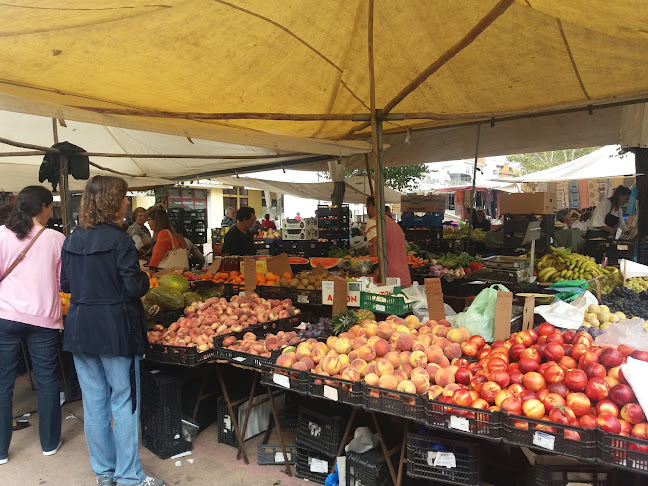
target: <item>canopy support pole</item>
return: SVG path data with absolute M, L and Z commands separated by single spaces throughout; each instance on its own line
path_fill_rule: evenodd
M 63 233 L 67 236 L 70 232 L 70 223 L 69 200 L 68 169 L 67 156 L 60 151 L 58 155 L 59 161 L 59 189 L 62 224 Z M 54 143 L 59 143 L 57 124 L 57 119 L 52 117 L 52 123 Z
M 470 213 L 468 224 L 469 224 L 468 237 L 466 248 L 466 252 L 469 252 L 471 244 L 473 214 L 476 194 L 476 178 L 478 159 L 480 137 L 481 123 L 477 127 L 475 154 L 473 170 L 472 185 L 470 196 Z

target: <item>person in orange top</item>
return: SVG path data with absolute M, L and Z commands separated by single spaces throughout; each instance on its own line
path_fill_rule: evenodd
M 173 245 L 176 248 L 187 248 L 187 245 L 183 237 L 174 230 L 171 224 L 167 213 L 165 209 L 161 207 L 155 207 L 148 211 L 148 223 L 154 233 L 152 238 L 155 242 L 152 248 L 152 255 L 149 263 L 149 267 L 157 268 L 166 253 L 173 249 Z

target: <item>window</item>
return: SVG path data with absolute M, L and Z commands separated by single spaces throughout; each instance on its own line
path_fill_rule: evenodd
M 206 190 L 198 189 L 175 188 L 168 191 L 168 207 L 173 208 L 183 208 L 187 210 L 200 209 L 206 209 L 207 195 Z

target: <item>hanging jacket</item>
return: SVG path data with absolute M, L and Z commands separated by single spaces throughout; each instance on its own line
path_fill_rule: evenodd
M 89 159 L 87 156 L 77 155 L 76 152 L 85 152 L 85 149 L 65 141 L 53 145 L 52 148 L 57 148 L 62 151 L 67 155 L 68 163 L 68 172 L 74 179 L 81 180 L 85 180 L 89 179 Z M 52 185 L 55 192 L 59 182 L 60 172 L 60 158 L 58 153 L 50 152 L 46 152 L 39 170 L 39 182 L 49 181 Z

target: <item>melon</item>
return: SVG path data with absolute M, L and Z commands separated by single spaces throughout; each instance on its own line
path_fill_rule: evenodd
M 184 308 L 184 302 L 183 295 L 179 292 L 173 290 L 160 287 L 157 287 L 150 289 L 145 298 L 145 302 L 152 305 L 157 305 L 164 310 L 175 310 Z
M 198 293 L 194 292 L 187 292 L 183 294 L 184 308 L 191 306 L 192 302 L 203 302 L 203 298 Z
M 318 267 L 316 266 L 321 265 L 326 269 L 330 269 L 336 267 L 343 260 L 340 258 L 316 257 L 310 258 L 310 263 L 313 268 Z
M 287 258 L 290 264 L 298 265 L 302 265 L 310 263 L 309 262 L 309 260 L 305 258 L 293 256 Z
M 180 293 L 184 293 L 189 291 L 189 282 L 187 278 L 183 275 L 178 274 L 174 273 L 167 273 L 159 278 L 159 287 L 169 290 L 173 290 Z

